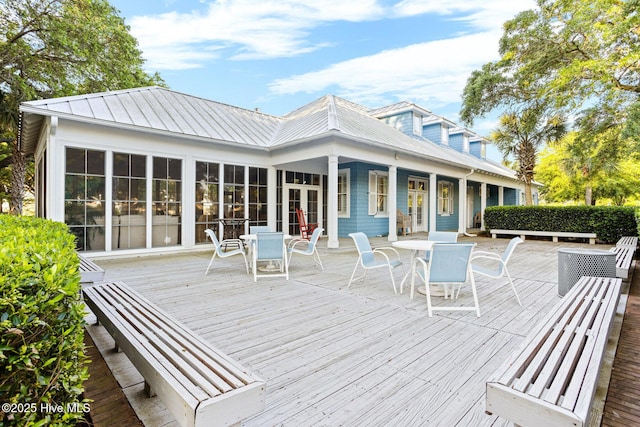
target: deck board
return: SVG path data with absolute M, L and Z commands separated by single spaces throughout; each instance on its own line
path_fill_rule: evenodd
M 484 413 L 485 382 L 530 331 L 560 299 L 557 293 L 557 249 L 561 247 L 594 247 L 584 243 L 538 241 L 529 239 L 517 247 L 509 266 L 523 305 L 519 306 L 506 279 L 476 278 L 482 316 L 478 319 L 473 312 L 438 312 L 431 318 L 427 317 L 425 297 L 418 295 L 411 301 L 407 286 L 402 294 L 394 294 L 387 271 L 369 271 L 366 280 L 347 285 L 357 254 L 352 241 L 340 240 L 341 249 L 319 248 L 325 271 L 313 267 L 308 257 L 293 257 L 289 282 L 281 278 L 261 278 L 256 282 L 245 273 L 241 257 L 216 259 L 209 275 L 203 276 L 211 255 L 209 251 L 133 258 L 94 259 L 105 271 L 105 280 L 122 280 L 215 346 L 266 380 L 266 410 L 242 424 L 246 426 L 283 425 L 393 425 L 504 426 L 506 421 Z M 142 391 L 142 380 L 122 354 L 107 351 L 105 357 L 141 420 L 148 426 L 176 426 L 175 421 L 157 398 L 146 398 Z M 478 249 L 502 253 L 510 239 L 464 238 L 458 240 L 478 242 Z M 99 327 L 89 326 L 88 331 L 107 349 L 109 339 Z M 463 289 L 457 305 L 473 305 L 469 287 Z M 384 239 L 371 239 L 374 246 L 389 245 Z M 409 262 L 409 251 L 401 251 L 402 261 Z M 394 273 L 398 285 L 403 276 L 399 268 Z M 407 239 L 424 236 L 409 235 Z

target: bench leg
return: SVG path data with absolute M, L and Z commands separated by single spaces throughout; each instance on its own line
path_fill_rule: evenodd
M 153 397 L 157 395 L 151 387 L 149 383 L 145 380 L 144 385 L 144 390 L 148 397 Z

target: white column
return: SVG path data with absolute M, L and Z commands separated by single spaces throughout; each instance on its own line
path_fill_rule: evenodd
M 498 198 L 499 198 L 498 202 L 499 206 L 503 206 L 504 204 L 504 188 L 503 186 L 499 186 L 498 189 Z
M 338 231 L 338 161 L 338 157 L 335 153 L 328 156 L 328 168 L 327 215 L 327 226 L 328 230 L 325 230 L 328 236 L 327 245 L 328 248 L 339 248 Z
M 276 230 L 277 224 L 277 171 L 275 167 L 271 166 L 267 168 L 267 224 L 272 230 Z
M 458 233 L 465 233 L 467 223 L 466 219 L 467 213 L 467 208 L 466 204 L 467 200 L 466 194 L 467 190 L 467 178 L 460 178 L 459 181 L 459 228 Z
M 397 185 L 397 166 L 391 165 L 389 168 L 389 178 L 388 201 L 388 214 L 389 226 L 388 241 L 398 241 L 397 232 Z
M 485 183 L 481 183 L 481 213 L 482 211 L 481 218 L 481 228 L 484 229 L 484 212 L 487 206 L 487 184 Z
M 429 179 L 429 220 L 428 231 L 436 231 L 437 208 L 437 176 L 435 173 L 431 173 Z

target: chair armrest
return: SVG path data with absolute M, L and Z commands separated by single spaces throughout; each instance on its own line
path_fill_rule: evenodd
M 500 256 L 495 256 L 497 254 L 491 254 L 494 256 L 483 255 L 475 255 L 471 258 L 470 262 L 481 259 L 485 259 L 498 262 L 499 263 L 506 267 L 506 265 Z
M 390 251 L 394 252 L 397 257 L 400 258 L 400 256 L 398 251 L 396 248 L 388 246 L 384 246 L 386 247 L 378 247 L 373 249 L 373 252 L 380 251 L 383 253 L 382 251 L 390 250 Z
M 471 261 L 472 261 L 477 258 L 482 258 L 489 259 L 500 260 L 502 259 L 501 255 L 492 252 L 482 251 L 474 251 L 471 257 Z

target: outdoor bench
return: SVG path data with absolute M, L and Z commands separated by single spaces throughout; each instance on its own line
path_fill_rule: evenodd
M 83 290 L 85 301 L 97 318 L 115 340 L 116 347 L 122 350 L 144 378 L 146 391 L 149 396 L 158 395 L 181 426 L 224 426 L 238 424 L 244 419 L 256 414 L 264 409 L 265 382 L 212 346 L 122 282 L 105 282 Z
M 638 237 L 634 236 L 624 236 L 620 238 L 616 244 L 616 246 L 629 246 L 633 248 L 635 250 L 637 247 L 638 241 Z
M 588 239 L 590 244 L 595 244 L 596 237 L 596 233 L 567 232 L 546 231 L 532 230 L 518 230 L 496 229 L 491 229 L 492 238 L 496 238 L 499 235 L 515 235 L 520 236 L 522 240 L 525 240 L 526 236 L 537 236 L 552 237 L 554 242 L 558 242 L 558 237 L 569 238 L 581 238 Z
M 625 280 L 629 279 L 629 272 L 631 268 L 634 257 L 635 252 L 635 248 L 630 246 L 616 246 L 611 249 L 611 252 L 616 252 L 616 276 Z
M 86 285 L 94 283 L 101 282 L 103 279 L 105 272 L 102 268 L 89 259 L 78 253 L 79 262 L 80 260 L 79 268 L 81 279 L 80 281 L 82 285 Z
M 614 321 L 623 282 L 620 278 L 582 277 L 569 291 L 540 324 L 523 342 L 518 350 L 507 359 L 501 367 L 486 384 L 486 413 L 501 416 L 520 426 L 584 426 L 589 424 L 593 398 L 597 388 L 600 368 L 604 357 L 610 330 Z

